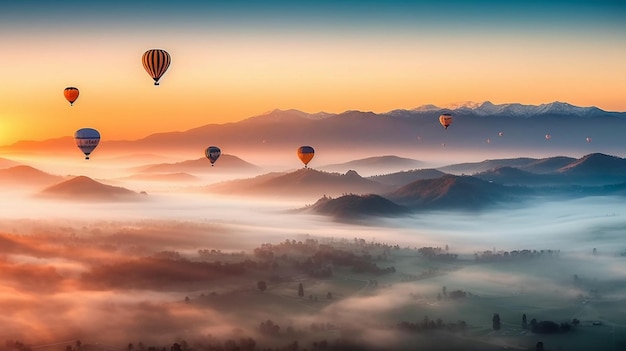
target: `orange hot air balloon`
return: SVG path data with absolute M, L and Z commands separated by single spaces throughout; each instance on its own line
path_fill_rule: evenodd
M 171 58 L 168 52 L 164 50 L 160 49 L 150 49 L 145 52 L 142 57 L 142 62 L 145 69 L 148 73 L 154 80 L 154 85 L 159 85 L 159 80 L 167 70 L 171 62 Z
M 68 87 L 64 89 L 64 95 L 66 99 L 67 99 L 71 106 L 73 106 L 73 104 L 77 99 L 79 95 L 79 90 L 75 87 Z
M 298 148 L 297 153 L 298 156 L 300 160 L 304 163 L 306 169 L 308 164 L 311 161 L 314 156 L 314 149 L 310 146 L 302 146 Z
M 452 124 L 453 118 L 451 114 L 449 113 L 444 113 L 440 115 L 439 120 L 440 124 L 446 129 Z

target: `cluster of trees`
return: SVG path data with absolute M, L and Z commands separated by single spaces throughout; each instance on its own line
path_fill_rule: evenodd
M 560 254 L 560 250 L 531 250 L 526 249 L 522 250 L 505 251 L 497 252 L 490 250 L 475 253 L 473 258 L 477 261 L 482 262 L 505 261 L 511 261 L 523 259 L 528 259 L 538 257 L 556 257 Z
M 456 322 L 450 322 L 446 323 L 440 318 L 435 320 L 431 319 L 426 315 L 421 322 L 417 322 L 413 323 L 405 321 L 398 323 L 397 328 L 402 331 L 414 333 L 432 330 L 446 330 L 455 332 L 460 331 L 467 329 L 467 322 L 460 320 Z
M 449 253 L 445 250 L 439 247 L 420 247 L 417 251 L 421 256 L 429 260 L 438 261 L 453 261 L 457 259 L 459 255 Z
M 580 323 L 579 319 L 573 318 L 571 322 L 565 322 L 557 323 L 549 320 L 543 321 L 539 321 L 533 318 L 529 324 L 526 314 L 522 314 L 522 329 L 526 330 L 530 329 L 531 332 L 539 334 L 545 334 L 566 332 L 570 331 L 573 327 L 578 326 Z
M 437 299 L 439 300 L 444 299 L 450 299 L 455 300 L 464 298 L 469 295 L 471 295 L 471 294 L 465 291 L 458 289 L 459 290 L 454 290 L 448 293 L 446 285 L 442 287 L 442 292 L 437 295 Z

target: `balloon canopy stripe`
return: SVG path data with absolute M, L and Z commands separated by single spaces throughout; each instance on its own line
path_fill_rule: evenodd
M 145 69 L 155 81 L 155 85 L 157 85 L 160 78 L 165 73 L 169 66 L 171 62 L 171 58 L 169 54 L 164 50 L 158 49 L 152 49 L 145 52 L 142 57 L 142 62 Z

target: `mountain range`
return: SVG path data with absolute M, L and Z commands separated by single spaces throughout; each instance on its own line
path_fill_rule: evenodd
M 170 132 L 154 134 L 141 139 L 129 141 L 103 140 L 94 155 L 111 152 L 144 153 L 167 148 L 169 152 L 190 153 L 205 149 L 207 140 L 232 154 L 249 154 L 276 155 L 284 153 L 291 155 L 299 145 L 310 145 L 320 152 L 351 155 L 371 155 L 373 149 L 378 154 L 387 154 L 400 150 L 409 150 L 420 159 L 420 155 L 436 153 L 445 155 L 453 150 L 466 152 L 492 150 L 522 153 L 529 150 L 563 154 L 595 152 L 617 153 L 626 148 L 626 141 L 622 131 L 626 129 L 626 113 L 604 111 L 595 107 L 579 107 L 560 102 L 540 105 L 505 104 L 499 105 L 485 102 L 480 104 L 464 104 L 453 109 L 436 107 L 431 105 L 409 110 L 395 110 L 385 113 L 350 111 L 336 114 L 328 113 L 310 114 L 295 110 L 277 110 L 233 123 L 205 125 L 182 132 Z M 78 153 L 70 136 L 42 141 L 21 141 L 11 145 L 1 147 L 0 151 L 31 153 L 56 151 Z M 438 116 L 443 112 L 453 113 L 454 123 L 445 131 L 439 124 Z M 546 140 L 545 134 L 551 134 L 550 140 Z

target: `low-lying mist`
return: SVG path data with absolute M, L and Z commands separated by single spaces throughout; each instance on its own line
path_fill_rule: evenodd
M 623 197 L 593 197 L 556 201 L 539 200 L 527 205 L 485 211 L 463 212 L 442 211 L 420 212 L 401 218 L 370 220 L 361 224 L 337 223 L 323 216 L 291 212 L 307 204 L 295 200 L 281 201 L 194 193 L 150 192 L 146 201 L 128 203 L 40 200 L 30 192 L 3 192 L 8 200 L 0 203 L 0 319 L 0 338 L 24 341 L 33 346 L 78 339 L 87 344 L 105 344 L 119 350 L 130 343 L 163 346 L 179 341 L 209 344 L 213 340 L 252 338 L 260 345 L 281 347 L 299 339 L 302 346 L 323 340 L 344 339 L 382 349 L 399 349 L 408 341 L 444 347 L 447 336 L 402 333 L 395 325 L 403 321 L 442 320 L 443 325 L 463 321 L 472 327 L 459 337 L 470 343 L 481 341 L 488 350 L 507 345 L 521 348 L 533 346 L 537 338 L 517 339 L 490 333 L 492 314 L 499 313 L 507 329 L 520 324 L 522 312 L 540 320 L 568 321 L 577 317 L 584 321 L 601 320 L 624 331 L 626 290 L 625 258 Z M 334 263 L 332 277 L 321 277 L 287 269 L 287 258 L 274 254 L 278 266 L 268 268 L 255 250 L 268 243 L 277 245 L 288 240 L 334 243 L 360 254 L 368 251 L 381 268 L 394 266 L 394 272 L 371 274 L 351 271 Z M 439 247 L 459 257 L 453 262 L 428 261 L 415 251 L 422 247 Z M 470 293 L 472 297 L 464 301 L 441 298 L 442 288 Z M 536 252 L 527 257 L 500 261 L 498 257 L 522 250 Z M 298 296 L 298 283 L 304 284 L 304 296 Z M 399 246 L 394 250 L 382 250 L 379 245 Z M 266 291 L 257 285 L 260 280 L 268 282 Z M 268 320 L 279 327 L 279 332 L 265 324 Z M 586 307 L 588 301 L 597 302 L 595 309 Z M 305 254 L 288 251 L 289 257 Z

